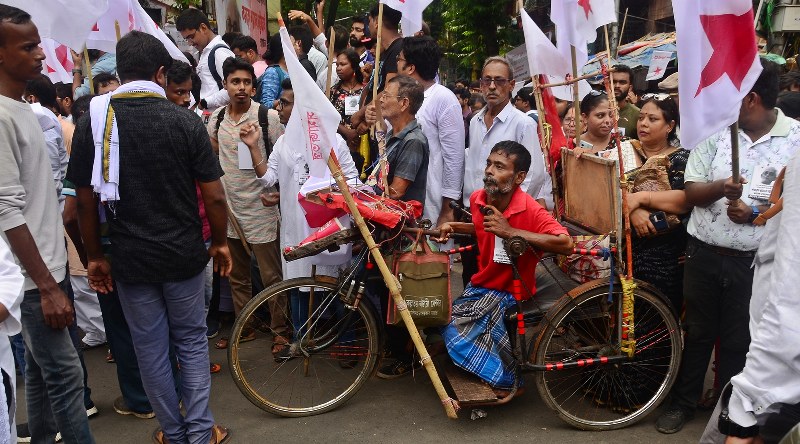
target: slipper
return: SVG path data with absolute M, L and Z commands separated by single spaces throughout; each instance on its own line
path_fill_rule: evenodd
M 255 331 L 252 329 L 244 329 L 239 339 L 239 343 L 243 343 L 253 341 L 256 337 Z M 226 337 L 222 337 L 213 345 L 218 349 L 226 349 L 229 345 L 230 339 Z
M 222 337 L 216 341 L 214 345 L 215 348 L 220 349 L 226 349 L 228 348 L 229 340 L 227 337 Z
M 110 349 L 109 349 L 107 353 L 106 360 L 107 363 L 115 363 L 115 359 Z
M 511 395 L 512 390 L 508 390 L 492 388 L 493 391 L 498 399 L 504 399 Z M 518 387 L 514 394 L 514 398 L 520 396 L 525 393 L 525 387 Z
M 163 430 L 159 427 L 154 431 L 152 435 L 152 439 L 153 443 L 158 444 L 168 444 L 167 440 L 164 436 Z
M 221 365 L 216 363 L 210 363 L 210 373 L 212 374 L 219 373 L 221 370 Z
M 286 360 L 290 358 L 291 349 L 289 340 L 284 337 L 279 335 L 274 337 L 272 349 L 271 349 L 275 362 L 281 362 Z
M 210 444 L 223 444 L 229 442 L 231 435 L 229 429 L 220 425 L 216 424 L 211 428 L 211 439 Z

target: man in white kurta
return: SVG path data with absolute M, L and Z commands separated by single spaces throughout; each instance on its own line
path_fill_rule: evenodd
M 15 390 L 16 384 L 16 374 L 11 346 L 7 336 L 12 336 L 21 332 L 21 324 L 20 303 L 22 299 L 22 291 L 24 279 L 20 269 L 16 263 L 6 242 L 0 237 L 0 337 L 0 368 L 2 372 L 2 381 L 4 389 L 0 390 L 0 442 L 17 442 L 15 418 L 16 408 Z M 5 398 L 9 393 L 13 399 Z

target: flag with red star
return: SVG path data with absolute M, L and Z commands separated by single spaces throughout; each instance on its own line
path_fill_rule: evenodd
M 43 38 L 40 44 L 45 54 L 45 59 L 43 69 L 43 73 L 47 75 L 54 83 L 60 82 L 70 84 L 73 82 L 73 75 L 71 71 L 74 67 L 73 61 L 68 47 L 49 38 Z
M 586 45 L 595 41 L 597 36 L 597 28 L 607 24 L 617 22 L 617 13 L 614 0 L 553 0 L 551 4 L 551 19 L 556 26 L 557 48 L 570 60 L 570 46 L 576 47 L 577 63 L 580 69 L 588 59 Z
M 690 149 L 699 143 L 738 119 L 741 101 L 753 86 L 762 70 L 758 55 L 751 0 L 673 0 L 676 27 L 678 58 L 680 66 L 679 91 L 681 122 L 681 145 Z
M 25 11 L 31 15 L 33 23 L 37 26 L 41 38 L 50 38 L 77 51 L 82 51 L 87 34 L 95 23 L 98 17 L 106 10 L 108 0 L 2 0 L 3 4 L 16 7 Z

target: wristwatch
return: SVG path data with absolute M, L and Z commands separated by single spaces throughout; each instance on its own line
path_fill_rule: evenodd
M 753 205 L 752 207 L 751 205 L 752 213 L 749 218 L 748 222 L 751 223 L 760 215 L 760 212 L 757 206 Z
M 82 73 L 82 69 L 80 68 L 73 68 L 72 71 L 73 74 L 80 74 Z
M 718 429 L 723 435 L 741 438 L 751 438 L 759 435 L 760 430 L 758 424 L 746 427 L 739 425 L 729 418 L 729 409 L 728 405 L 732 390 L 732 385 L 729 383 L 722 392 L 722 405 L 724 406 L 718 418 Z

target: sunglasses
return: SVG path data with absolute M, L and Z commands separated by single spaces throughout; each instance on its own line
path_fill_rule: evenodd
M 491 85 L 492 81 L 497 87 L 501 88 L 507 85 L 507 84 L 510 80 L 509 79 L 501 78 L 495 78 L 485 77 L 480 79 L 480 84 L 487 87 Z
M 671 97 L 671 95 L 666 93 L 649 93 L 642 96 L 641 95 L 641 100 L 643 101 L 652 100 L 661 101 L 672 98 Z

